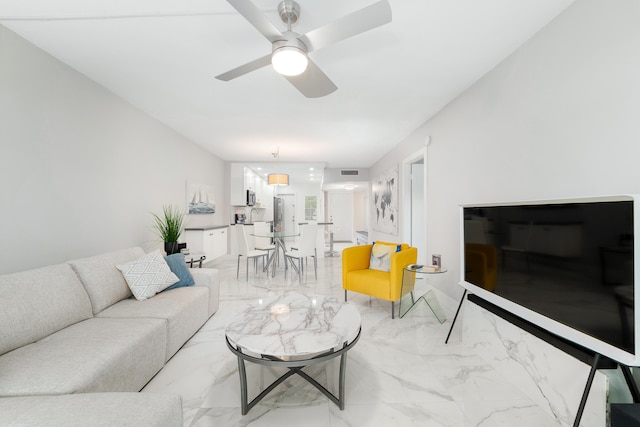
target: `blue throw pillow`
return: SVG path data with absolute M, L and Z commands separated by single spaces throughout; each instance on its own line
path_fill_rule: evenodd
M 187 286 L 191 286 L 195 284 L 194 280 L 185 262 L 184 255 L 180 253 L 176 253 L 165 257 L 165 259 L 171 271 L 179 278 L 178 282 L 165 289 L 166 290 Z

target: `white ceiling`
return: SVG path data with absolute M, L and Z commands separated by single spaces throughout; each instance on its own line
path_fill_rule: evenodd
M 224 0 L 0 0 L 0 23 L 228 162 L 272 162 L 272 152 L 279 148 L 281 162 L 323 162 L 330 168 L 353 167 L 368 168 L 385 155 L 389 150 L 517 48 L 574 1 L 565 0 L 389 0 L 394 17 L 391 23 L 309 54 L 338 87 L 337 92 L 323 98 L 307 99 L 269 66 L 226 83 L 213 77 L 270 52 L 271 44 Z M 377 0 L 298 0 L 302 13 L 294 30 L 302 34 L 370 4 Z M 278 0 L 253 0 L 278 28 L 285 29 L 276 11 Z

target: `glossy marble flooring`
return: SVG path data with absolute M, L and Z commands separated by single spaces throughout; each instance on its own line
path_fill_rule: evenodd
M 444 343 L 451 321 L 440 324 L 425 305 L 418 306 L 402 319 L 390 319 L 390 303 L 349 292 L 349 300 L 360 311 L 363 327 L 361 339 L 348 354 L 346 385 L 346 406 L 344 412 L 317 390 L 297 375 L 290 377 L 243 417 L 240 410 L 240 390 L 237 359 L 226 347 L 224 336 L 225 325 L 234 314 L 258 298 L 290 291 L 331 296 L 341 299 L 345 296 L 341 284 L 341 260 L 339 256 L 319 259 L 317 281 L 310 264 L 302 286 L 296 280 L 285 280 L 282 270 L 273 279 L 260 271 L 256 276 L 250 268 L 248 282 L 241 271 L 240 279 L 236 279 L 236 258 L 229 255 L 205 265 L 221 270 L 221 300 L 219 310 L 171 360 L 145 388 L 142 392 L 170 392 L 182 395 L 184 412 L 184 426 L 244 426 L 375 427 L 401 426 L 526 427 L 559 426 L 558 422 L 536 405 L 512 383 L 460 341 L 459 327 L 455 329 L 448 344 Z M 253 398 L 283 372 L 247 363 L 249 398 Z M 304 369 L 335 394 L 337 386 L 339 359 Z M 449 319 L 453 317 L 458 302 L 440 295 L 440 302 Z M 429 290 L 427 283 L 417 283 L 417 289 Z

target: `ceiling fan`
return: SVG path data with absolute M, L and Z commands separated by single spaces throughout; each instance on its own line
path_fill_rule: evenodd
M 307 98 L 315 98 L 325 96 L 335 91 L 337 87 L 321 69 L 308 57 L 308 53 L 375 28 L 391 21 L 392 14 L 388 0 L 382 0 L 325 25 L 301 35 L 291 30 L 291 26 L 297 21 L 300 15 L 300 5 L 293 0 L 282 0 L 277 8 L 281 18 L 287 25 L 286 31 L 282 32 L 263 14 L 251 0 L 227 0 L 235 9 L 272 43 L 272 52 L 268 54 L 215 77 L 220 80 L 229 81 L 270 64 Z

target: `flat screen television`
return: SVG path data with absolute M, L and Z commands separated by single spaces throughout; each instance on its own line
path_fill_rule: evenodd
M 621 195 L 578 199 L 465 205 L 461 206 L 461 285 L 477 296 L 553 334 L 628 366 L 640 366 L 640 341 L 635 326 L 640 315 L 640 310 L 635 310 L 636 298 L 635 286 L 640 283 L 635 268 L 637 249 L 634 229 L 638 226 L 640 195 Z

